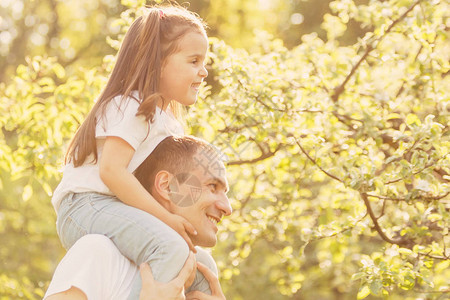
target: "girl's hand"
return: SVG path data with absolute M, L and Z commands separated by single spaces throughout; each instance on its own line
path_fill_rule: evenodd
M 197 262 L 197 267 L 200 272 L 204 275 L 210 286 L 211 291 L 213 295 L 208 295 L 203 293 L 199 291 L 195 291 L 191 292 L 186 295 L 186 300 L 226 300 L 226 299 L 223 293 L 218 279 L 212 271 L 200 262 Z
M 177 277 L 168 283 L 162 283 L 155 281 L 153 275 L 152 275 L 150 266 L 146 263 L 140 264 L 140 272 L 142 280 L 142 287 L 139 299 L 144 300 L 158 299 L 163 300 L 163 299 L 172 300 L 178 299 L 183 300 L 185 299 L 184 290 L 185 281 L 189 281 L 193 273 L 195 277 L 195 257 L 191 252 L 184 266 L 180 271 Z
M 184 218 L 178 215 L 172 214 L 171 214 L 169 219 L 165 220 L 166 224 L 170 226 L 173 229 L 179 234 L 180 234 L 187 243 L 191 251 L 195 253 L 197 253 L 196 249 L 189 236 L 189 234 L 193 235 L 197 235 L 197 233 L 195 229 L 191 223 L 190 223 Z

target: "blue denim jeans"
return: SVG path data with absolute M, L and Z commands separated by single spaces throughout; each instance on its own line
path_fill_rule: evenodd
M 148 213 L 123 203 L 117 197 L 90 192 L 70 194 L 63 199 L 57 213 L 57 231 L 63 245 L 68 250 L 78 239 L 87 234 L 102 234 L 110 238 L 123 255 L 138 265 L 145 261 L 150 264 L 155 281 L 168 282 L 177 276 L 184 264 L 189 254 L 189 247 L 182 237 L 175 231 L 159 219 Z M 141 283 L 139 277 L 133 288 L 129 299 L 138 299 Z M 192 288 L 198 290 L 194 286 L 200 282 L 204 282 L 203 276 L 197 276 Z M 202 291 L 210 294 L 209 285 L 206 289 L 202 283 Z

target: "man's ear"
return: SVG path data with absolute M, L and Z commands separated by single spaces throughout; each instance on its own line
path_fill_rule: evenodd
M 157 199 L 163 207 L 165 207 L 168 211 L 172 211 L 172 207 L 173 203 L 170 197 L 171 197 L 171 191 L 170 187 L 172 180 L 173 182 L 174 177 L 170 172 L 163 170 L 157 173 L 155 177 L 154 187 L 153 188 L 159 197 Z

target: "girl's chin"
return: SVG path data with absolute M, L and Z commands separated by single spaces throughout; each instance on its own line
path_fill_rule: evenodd
M 180 103 L 186 106 L 189 106 L 195 104 L 197 100 L 197 97 L 193 98 L 195 99 L 186 99 L 185 101 L 181 102 Z

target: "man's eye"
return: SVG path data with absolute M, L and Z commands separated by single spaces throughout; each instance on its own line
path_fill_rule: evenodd
M 217 184 L 210 184 L 208 185 L 212 191 L 215 191 L 217 187 Z

